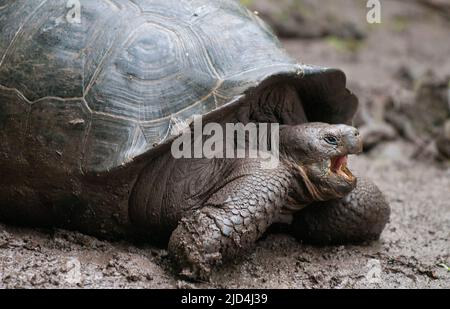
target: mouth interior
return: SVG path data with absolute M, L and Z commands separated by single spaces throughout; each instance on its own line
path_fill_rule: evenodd
M 352 180 L 354 177 L 350 170 L 348 168 L 348 156 L 346 155 L 344 156 L 338 156 L 331 159 L 331 166 L 330 168 L 331 172 L 347 179 Z

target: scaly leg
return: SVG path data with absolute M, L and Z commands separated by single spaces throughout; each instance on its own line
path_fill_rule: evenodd
M 255 241 L 259 239 L 276 218 L 286 199 L 287 193 L 291 183 L 291 175 L 287 168 L 282 166 L 274 170 L 264 170 L 258 167 L 259 163 L 249 168 L 247 165 L 245 174 L 229 182 L 214 194 L 203 207 L 182 219 L 177 228 L 172 234 L 169 244 L 169 252 L 179 266 L 182 275 L 194 279 L 208 279 L 211 269 L 222 262 L 235 256 L 244 249 L 251 248 Z

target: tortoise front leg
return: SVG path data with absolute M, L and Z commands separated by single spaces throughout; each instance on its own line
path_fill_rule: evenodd
M 389 220 L 390 214 L 390 207 L 385 198 L 377 186 L 367 179 L 358 179 L 358 184 L 355 190 L 343 199 L 324 202 L 313 203 L 301 211 L 295 214 L 294 220 L 290 228 L 292 234 L 298 239 L 307 243 L 322 245 L 334 245 L 352 243 L 360 243 L 379 239 L 381 234 Z
M 212 196 L 204 206 L 182 219 L 177 228 L 172 234 L 169 244 L 169 252 L 179 266 L 182 275 L 194 279 L 208 279 L 212 269 L 226 260 L 235 256 L 240 252 L 251 247 L 263 234 L 273 222 L 285 202 L 291 180 L 291 176 L 287 169 L 279 168 L 275 170 L 250 169 L 246 167 L 245 174 L 229 182 Z

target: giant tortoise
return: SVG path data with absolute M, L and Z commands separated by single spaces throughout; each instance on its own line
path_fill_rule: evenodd
M 339 70 L 301 64 L 288 56 L 269 27 L 254 14 L 233 0 L 2 0 L 0 6 L 0 220 L 23 225 L 72 229 L 105 238 L 142 239 L 166 244 L 178 270 L 182 275 L 193 278 L 207 278 L 214 267 L 248 249 L 275 223 L 283 223 L 292 234 L 303 241 L 327 244 L 378 239 L 389 217 L 389 206 L 376 186 L 365 180 L 357 181 L 347 167 L 347 155 L 361 152 L 361 136 L 351 125 L 358 99 L 346 88 L 345 74 Z M 170 150 L 173 140 L 191 130 L 194 116 L 202 116 L 203 124 L 256 123 L 279 124 L 279 164 L 274 168 L 263 168 L 259 158 L 175 158 Z

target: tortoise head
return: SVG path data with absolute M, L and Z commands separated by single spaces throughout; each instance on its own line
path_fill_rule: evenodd
M 294 196 L 298 202 L 307 202 L 331 200 L 343 197 L 352 191 L 356 186 L 356 179 L 347 166 L 347 159 L 348 155 L 357 154 L 362 151 L 362 140 L 357 129 L 353 127 L 345 125 L 331 125 L 323 123 L 308 123 L 300 125 L 282 127 L 280 131 L 280 151 L 282 156 L 294 170 L 297 181 L 297 185 L 294 189 Z

